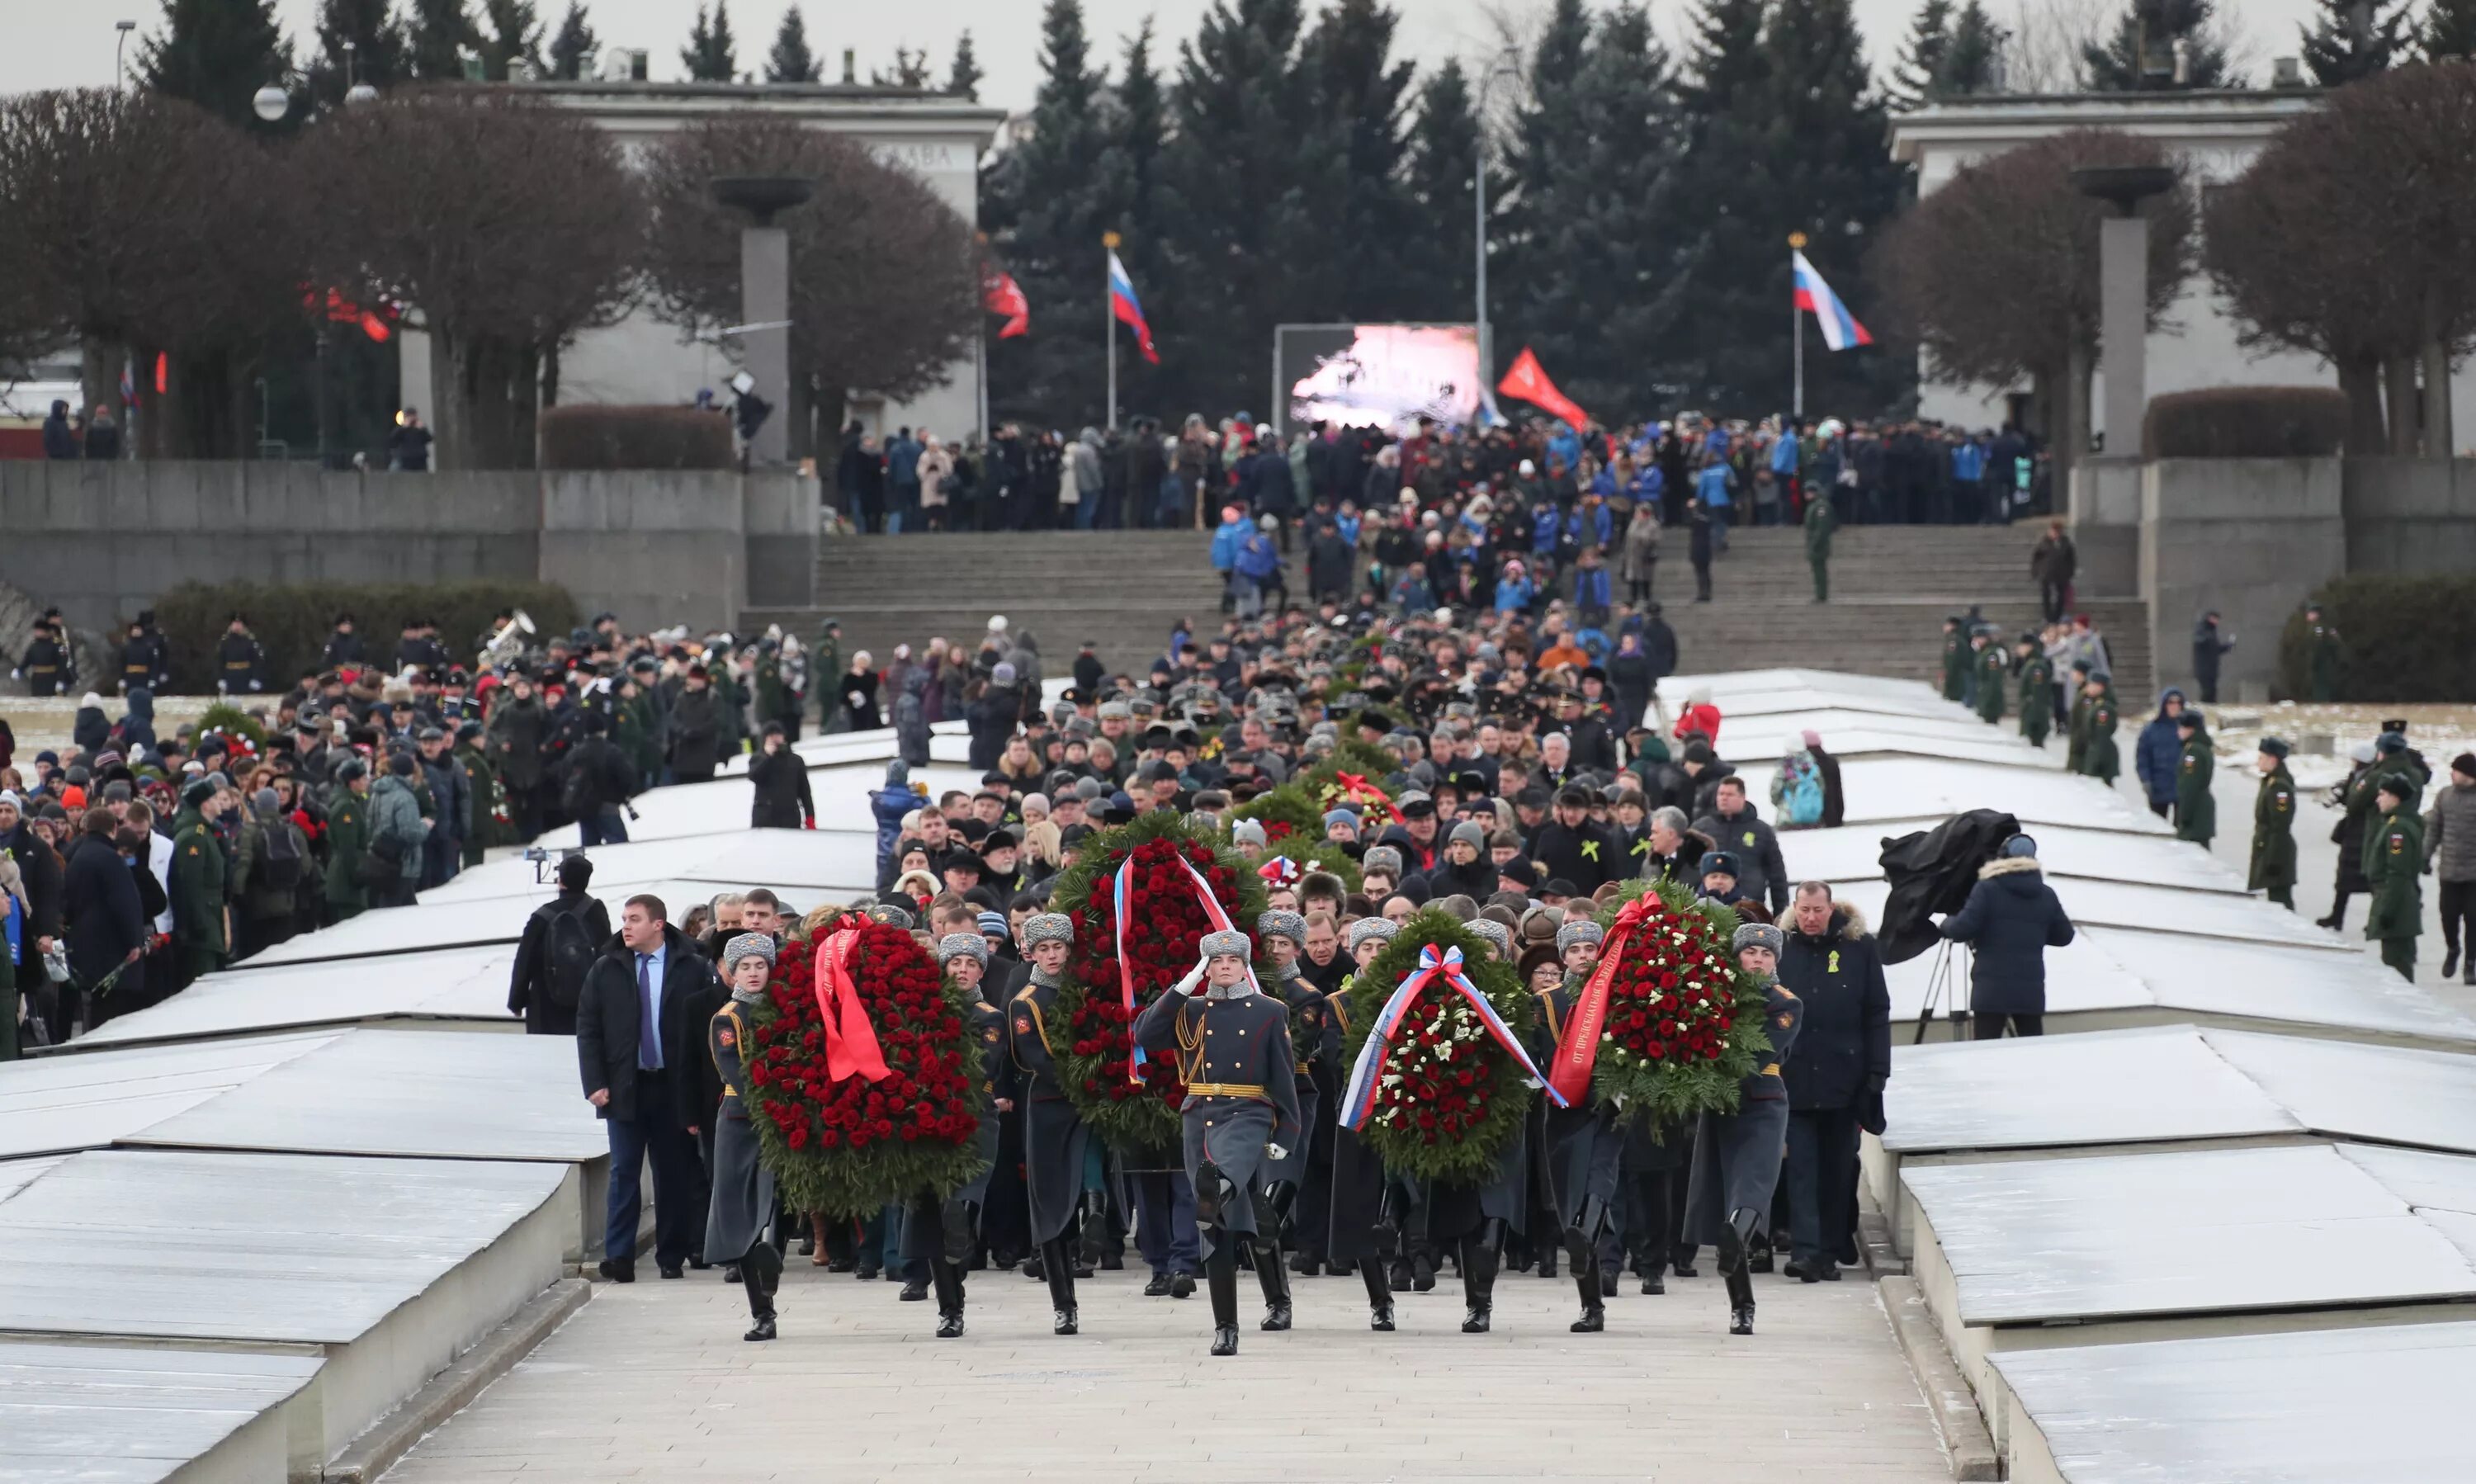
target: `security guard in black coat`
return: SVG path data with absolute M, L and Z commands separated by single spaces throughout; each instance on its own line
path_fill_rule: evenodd
M 1283 1202 L 1272 1177 L 1302 1137 L 1287 1008 L 1253 984 L 1247 935 L 1232 929 L 1203 935 L 1196 969 L 1137 1017 L 1132 1039 L 1150 1054 L 1175 1054 L 1188 1094 L 1182 1105 L 1185 1163 L 1193 1186 L 1215 1327 L 1212 1355 L 1230 1356 L 1237 1351 L 1236 1272 L 1238 1244 L 1250 1243 L 1267 1308 L 1261 1329 L 1279 1332 L 1292 1326 L 1288 1275 L 1279 1259 L 1274 1210 Z

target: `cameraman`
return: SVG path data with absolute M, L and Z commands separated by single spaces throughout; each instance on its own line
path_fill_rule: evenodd
M 2033 838 L 2018 833 L 2004 842 L 1996 857 L 1983 866 L 1961 911 L 1946 918 L 1939 929 L 1944 938 L 1972 945 L 1971 1009 L 1974 1019 L 1973 1039 L 1999 1039 L 2007 1025 L 2019 1036 L 2042 1035 L 2045 1002 L 2044 950 L 2071 944 L 2075 930 L 2052 888 L 2043 881 Z

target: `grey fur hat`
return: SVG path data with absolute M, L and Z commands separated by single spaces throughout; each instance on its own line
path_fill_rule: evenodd
M 1353 952 L 1369 939 L 1391 940 L 1398 932 L 1398 925 L 1379 917 L 1361 918 L 1350 926 L 1348 938 L 1348 947 Z
M 1577 943 L 1601 944 L 1604 940 L 1604 930 L 1595 922 L 1585 920 L 1566 923 L 1557 930 L 1555 942 L 1557 951 L 1560 955 Z
M 1021 929 L 1022 939 L 1027 950 L 1045 942 L 1053 941 L 1072 944 L 1074 933 L 1072 919 L 1066 914 L 1051 912 L 1036 915 L 1028 919 Z
M 1768 948 L 1775 956 L 1785 949 L 1785 935 L 1777 926 L 1758 923 L 1745 923 L 1736 929 L 1732 943 L 1732 950 L 1741 952 L 1749 947 Z
M 978 933 L 952 933 L 941 937 L 935 947 L 935 958 L 941 966 L 957 956 L 970 956 L 985 966 L 989 956 L 989 950 L 985 939 Z
M 1494 946 L 1499 958 L 1509 960 L 1513 957 L 1511 933 L 1502 924 L 1480 917 L 1465 924 L 1467 930 Z
M 742 932 L 729 939 L 723 951 L 723 966 L 726 976 L 734 973 L 736 965 L 742 959 L 753 956 L 761 958 L 770 965 L 776 960 L 778 949 L 771 934 L 753 932 Z
M 1368 849 L 1362 859 L 1362 871 L 1384 871 L 1398 881 L 1402 874 L 1402 857 L 1397 849 L 1387 846 L 1378 846 Z
M 1277 936 L 1287 937 L 1303 950 L 1306 933 L 1306 924 L 1302 915 L 1293 911 L 1275 909 L 1259 914 L 1256 925 L 1256 933 L 1259 938 Z
M 1199 941 L 1200 955 L 1206 958 L 1226 955 L 1251 957 L 1251 946 L 1246 934 L 1233 928 L 1204 934 Z

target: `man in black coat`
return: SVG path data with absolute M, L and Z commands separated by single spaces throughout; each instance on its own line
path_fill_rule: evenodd
M 1622 879 L 1627 866 L 1607 829 L 1588 818 L 1592 795 L 1583 787 L 1569 785 L 1556 794 L 1552 819 L 1543 824 L 1529 843 L 1527 854 L 1544 868 L 1548 878 L 1571 881 L 1578 895 L 1588 896 L 1608 880 Z
M 1312 599 L 1319 602 L 1328 596 L 1338 600 L 1347 600 L 1354 586 L 1355 553 L 1340 535 L 1335 521 L 1326 517 L 1319 520 L 1308 547 L 1306 562 L 1309 593 Z
M 1786 1273 L 1808 1282 L 1839 1280 L 1838 1261 L 1850 1236 L 1845 1228 L 1852 1206 L 1861 1126 L 1880 1127 L 1881 1094 L 1891 1073 L 1890 1002 L 1878 945 L 1854 906 L 1835 903 L 1829 885 L 1811 880 L 1796 887 L 1787 939 L 1778 963 L 1779 981 L 1804 1002 L 1804 1022 L 1783 1072 L 1791 1108 L 1783 1183 L 1790 1203 L 1793 1256 Z
M 717 977 L 712 965 L 667 919 L 667 907 L 656 896 L 637 895 L 625 902 L 618 933 L 589 972 L 577 1010 L 577 1048 L 584 1094 L 606 1123 L 611 1154 L 603 1276 L 618 1282 L 633 1282 L 643 1165 L 652 1161 L 656 1223 L 656 1257 L 662 1278 L 678 1278 L 701 1242 L 705 1212 L 698 1201 L 697 1119 L 692 1107 L 698 1060 L 706 1051 L 700 1005 L 709 1012 Z
M 572 931 L 557 924 L 561 917 L 573 917 L 598 961 L 613 934 L 606 905 L 587 892 L 594 867 L 590 858 L 579 853 L 562 858 L 557 869 L 558 896 L 537 907 L 525 926 L 511 976 L 508 1011 L 524 1020 L 528 1034 L 574 1035 L 583 993 L 581 985 L 571 987 L 566 981 L 569 970 L 561 961 Z
M 762 751 L 750 761 L 749 777 L 755 787 L 751 828 L 793 829 L 815 827 L 815 804 L 804 758 L 788 749 L 785 729 L 780 722 L 768 722 L 762 735 Z
M 1948 917 L 1939 928 L 1942 937 L 1973 945 L 1970 1008 L 1975 1018 L 1972 1039 L 1999 1039 L 2008 1024 L 2018 1035 L 2042 1035 L 2045 1003 L 2043 952 L 2046 948 L 2068 946 L 2076 931 L 2051 887 L 2043 881 L 2031 837 L 2018 833 L 2004 843 L 1997 857 L 1984 866 L 1961 911 Z
M 116 997 L 125 990 L 134 1003 L 142 986 L 140 958 L 147 938 L 147 924 L 132 870 L 114 844 L 113 833 L 118 822 L 107 807 L 88 809 L 80 821 L 80 833 L 66 855 L 63 893 L 72 992 L 61 995 L 52 1026 L 55 1042 L 66 1040 L 71 1024 L 79 1019 L 78 1001 L 116 970 L 125 970 L 111 991 Z

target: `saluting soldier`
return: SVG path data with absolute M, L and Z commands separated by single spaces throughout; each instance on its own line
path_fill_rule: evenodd
M 2176 838 L 2207 846 L 2216 833 L 2215 802 L 2211 789 L 2215 769 L 2215 752 L 2199 709 L 2188 706 L 2176 720 L 2183 740 L 2176 778 Z
M 2262 776 L 2257 794 L 2247 889 L 2265 891 L 2269 901 L 2294 910 L 2293 890 L 2297 874 L 2297 853 L 2292 832 L 2295 804 L 2295 783 L 2286 764 L 2290 746 L 2281 738 L 2266 735 L 2261 740 L 2255 765 Z
M 1623 1143 L 1615 1125 L 1614 1105 L 1593 1106 L 1587 1099 L 1566 1109 L 1541 1099 L 1544 1188 L 1558 1221 L 1581 1304 L 1580 1316 L 1569 1328 L 1574 1333 L 1593 1333 L 1605 1329 L 1604 1298 L 1615 1291 L 1614 1274 L 1602 1274 L 1599 1248 L 1617 1188 Z M 1555 942 L 1565 969 L 1560 984 L 1541 995 L 1540 1033 L 1533 1043 L 1534 1060 L 1543 1067 L 1551 1064 L 1567 1020 L 1585 983 L 1596 970 L 1604 934 L 1597 922 L 1575 921 L 1559 928 Z
M 2020 662 L 2018 693 L 2019 729 L 2022 735 L 2035 746 L 2041 748 L 2052 729 L 2054 697 L 2051 662 L 2044 656 L 2036 634 L 2022 634 L 2015 647 Z
M 2423 826 L 2414 807 L 2414 783 L 2401 774 L 2385 775 L 2377 786 L 2377 806 L 2382 814 L 2365 844 L 2365 874 L 2371 887 L 2371 903 L 2365 935 L 2381 943 L 2381 959 L 2413 982 L 2421 917 L 2420 876 L 2424 869 Z
M 1371 1309 L 1371 1329 L 1383 1333 L 1395 1330 L 1395 1310 L 1386 1268 L 1399 1249 L 1403 1213 L 1387 1209 L 1388 1182 L 1384 1164 L 1362 1142 L 1356 1129 L 1335 1125 L 1326 1253 L 1335 1270 L 1353 1265 L 1363 1279 Z M 1398 931 L 1395 923 L 1370 916 L 1350 924 L 1347 947 L 1358 970 L 1328 999 L 1327 1053 L 1338 1061 L 1349 1028 L 1350 1003 L 1356 977 L 1379 954 Z
M 1032 1241 L 1037 1245 L 1052 1301 L 1054 1333 L 1065 1337 L 1078 1333 L 1079 1319 L 1075 1291 L 1076 1269 L 1066 1242 L 1082 1201 L 1090 1132 L 1065 1092 L 1054 1054 L 1052 1037 L 1069 1033 L 1063 1024 L 1052 1026 L 1056 996 L 1073 937 L 1073 920 L 1061 913 L 1042 913 L 1027 919 L 1019 934 L 1032 964 L 1028 980 L 1006 1008 L 1008 1056 L 997 1093 L 1023 1108 L 1025 1165 Z
M 1226 928 L 1201 937 L 1197 967 L 1137 1017 L 1132 1039 L 1149 1052 L 1175 1055 L 1188 1093 L 1181 1106 L 1185 1166 L 1194 1189 L 1215 1329 L 1210 1354 L 1226 1357 L 1237 1353 L 1236 1268 L 1239 1244 L 1249 1244 L 1268 1312 L 1259 1326 L 1269 1332 L 1291 1328 L 1292 1307 L 1287 1274 L 1278 1260 L 1273 1212 L 1280 1203 L 1274 1177 L 1303 1135 L 1295 1082 L 1295 1054 L 1283 1004 L 1257 992 L 1250 968 L 1248 935 Z
M 752 1102 L 744 1058 L 751 1006 L 764 998 L 778 947 L 770 933 L 749 932 L 732 936 L 723 950 L 723 968 L 731 995 L 707 1022 L 708 1051 L 723 1084 L 711 1155 L 711 1195 L 702 1249 L 707 1261 L 735 1265 L 747 1295 L 754 1324 L 742 1337 L 752 1343 L 777 1338 L 775 1298 L 782 1270 L 782 1258 L 766 1237 L 772 1223 L 775 1195 L 773 1176 L 760 1160 L 758 1140 L 751 1122 Z
M 976 933 L 950 933 L 939 940 L 934 951 L 940 966 L 955 984 L 974 994 L 976 1001 L 968 1016 L 966 1056 L 978 1054 L 982 1089 L 992 1099 L 975 1132 L 975 1147 L 981 1159 L 979 1173 L 948 1195 L 924 1188 L 914 1200 L 903 1231 L 903 1254 L 912 1274 L 924 1260 L 928 1269 L 939 1307 L 938 1338 L 956 1338 L 964 1333 L 965 1288 L 962 1272 L 977 1242 L 990 1174 L 995 1166 L 1000 1126 L 998 1115 L 1012 1110 L 1012 1099 L 995 1096 L 1006 1058 L 1003 1014 L 986 1002 L 983 982 L 989 952 L 986 939 Z
M 1790 1054 L 1804 1013 L 1802 1001 L 1775 981 L 1777 959 L 1786 938 L 1780 928 L 1749 922 L 1739 927 L 1732 940 L 1741 967 L 1766 990 L 1766 1032 L 1773 1049 L 1762 1069 L 1741 1079 L 1739 1107 L 1735 1113 L 1704 1112 L 1699 1118 L 1688 1197 L 1687 1230 L 1690 1241 L 1714 1243 L 1731 1306 L 1731 1334 L 1751 1335 L 1755 1305 L 1748 1269 L 1749 1247 L 1768 1222 L 1782 1162 L 1790 1112 L 1780 1068 Z

